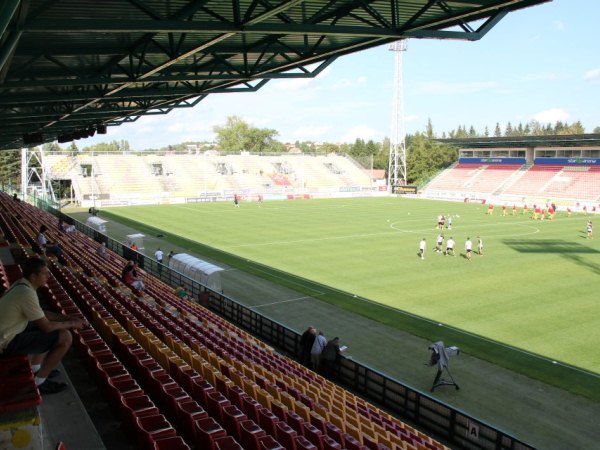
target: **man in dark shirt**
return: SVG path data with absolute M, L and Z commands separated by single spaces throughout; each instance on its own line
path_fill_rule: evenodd
M 310 362 L 310 355 L 311 351 L 316 335 L 316 329 L 310 325 L 302 335 L 300 339 L 300 348 L 299 359 L 300 363 L 307 366 Z

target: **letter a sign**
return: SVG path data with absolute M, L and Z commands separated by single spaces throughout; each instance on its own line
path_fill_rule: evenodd
M 472 440 L 478 441 L 479 435 L 479 428 L 478 424 L 469 421 L 467 425 L 467 437 Z

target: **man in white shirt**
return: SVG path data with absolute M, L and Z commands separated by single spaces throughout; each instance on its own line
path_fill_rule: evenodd
M 465 249 L 467 260 L 471 261 L 472 255 L 472 242 L 469 237 L 468 237 L 465 243 Z
M 483 256 L 483 243 L 482 239 L 479 236 L 477 237 L 478 241 L 478 254 L 479 256 Z
M 451 252 L 453 256 L 457 256 L 455 254 L 454 246 L 455 248 L 455 242 L 451 236 L 447 241 L 445 255 L 449 255 Z
M 321 355 L 324 349 L 327 344 L 327 340 L 324 336 L 322 331 L 319 331 L 316 337 L 311 350 L 311 360 L 313 367 L 314 372 L 318 372 L 320 363 Z
M 426 239 L 424 238 L 420 241 L 419 248 L 419 255 L 422 260 L 426 259 L 425 258 L 426 244 Z
M 155 253 L 155 257 L 158 263 L 159 263 L 158 268 L 159 275 L 162 271 L 163 257 L 163 253 L 161 249 L 159 248 L 158 248 Z
M 440 233 L 437 238 L 437 240 L 435 250 L 438 253 L 443 251 L 442 248 L 444 239 L 444 235 Z

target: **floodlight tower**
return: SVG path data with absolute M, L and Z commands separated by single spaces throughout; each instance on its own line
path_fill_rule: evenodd
M 407 185 L 406 153 L 406 144 L 405 142 L 406 134 L 404 118 L 404 97 L 403 93 L 402 56 L 403 52 L 407 50 L 407 40 L 399 40 L 390 45 L 389 50 L 394 52 L 395 56 L 395 69 L 393 93 L 393 109 L 391 129 L 388 175 L 388 188 L 393 192 L 393 186 L 400 184 Z

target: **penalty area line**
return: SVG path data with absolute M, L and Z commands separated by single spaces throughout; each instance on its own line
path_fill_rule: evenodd
M 309 299 L 320 296 L 324 295 L 324 293 L 320 293 L 313 296 L 305 296 L 294 298 L 291 299 L 278 301 L 264 304 L 252 306 L 252 308 L 258 308 L 275 305 L 302 300 Z

